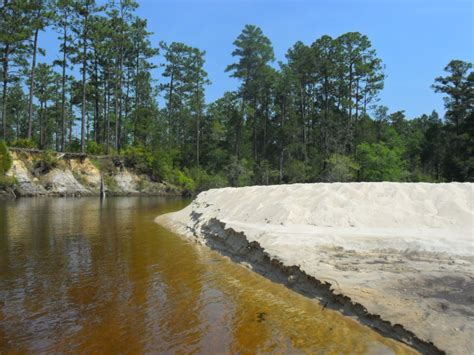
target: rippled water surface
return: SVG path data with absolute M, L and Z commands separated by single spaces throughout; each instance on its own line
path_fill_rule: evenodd
M 316 303 L 265 279 L 215 253 L 168 232 L 153 222 L 155 216 L 184 207 L 188 201 L 146 197 L 107 198 L 102 204 L 97 198 L 21 199 L 17 201 L 0 201 L 0 352 L 89 352 L 246 353 L 263 352 L 286 353 L 408 353 L 412 351 L 399 343 L 382 337 L 376 333 L 335 312 L 323 309 Z

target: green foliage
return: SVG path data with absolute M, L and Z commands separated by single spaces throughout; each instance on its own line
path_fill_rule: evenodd
M 17 185 L 17 181 L 15 177 L 14 176 L 0 175 L 0 188 L 4 188 L 3 189 L 7 188 L 11 188 Z
M 285 171 L 286 180 L 290 183 L 302 183 L 306 181 L 307 177 L 307 168 L 304 162 L 297 160 L 293 160 L 291 161 L 290 161 Z
M 81 144 L 80 140 L 74 137 L 74 138 L 68 143 L 66 151 L 71 152 L 77 153 L 81 152 Z
M 5 141 L 1 140 L 0 141 L 0 176 L 3 176 L 11 167 L 13 162 L 10 154 L 6 145 Z
M 138 172 L 143 174 L 152 175 L 153 171 L 154 162 L 156 158 L 151 152 L 147 150 L 142 146 L 135 147 L 131 146 L 122 150 L 121 154 L 124 159 L 124 163 L 126 167 L 129 167 L 134 169 Z
M 168 180 L 173 174 L 173 162 L 172 153 L 166 152 L 155 152 L 155 158 L 153 162 L 153 171 L 156 176 L 163 180 Z
M 228 181 L 226 177 L 221 174 L 210 174 L 204 170 L 195 168 L 190 171 L 192 179 L 196 182 L 195 191 L 199 192 L 215 188 L 219 188 L 224 187 L 228 185 Z
M 115 151 L 110 147 L 109 146 L 109 151 L 107 151 L 107 147 L 105 144 L 97 143 L 93 141 L 88 141 L 87 144 L 86 149 L 86 153 L 92 155 L 99 155 L 114 154 Z
M 327 170 L 325 174 L 325 181 L 332 182 L 348 182 L 355 181 L 357 174 L 358 169 L 359 171 L 359 166 L 351 157 L 339 154 L 332 154 L 326 162 L 327 166 Z
M 172 154 L 166 153 L 160 153 L 158 150 L 153 153 L 140 146 L 136 147 L 128 147 L 122 151 L 122 158 L 123 156 L 125 166 L 129 167 L 140 173 L 146 174 L 157 179 L 161 179 L 177 186 L 183 189 L 184 193 L 191 194 L 196 190 L 197 185 L 190 172 L 188 169 L 180 169 L 173 166 Z M 198 174 L 197 178 L 203 178 L 203 184 L 211 184 L 210 179 L 203 174 Z
M 47 150 L 42 153 L 41 158 L 37 159 L 33 162 L 33 167 L 35 175 L 43 174 L 47 173 L 55 168 L 59 167 L 59 160 L 56 153 L 52 151 L 48 150 Z
M 182 191 L 186 194 L 191 194 L 195 191 L 196 187 L 196 184 L 194 180 L 190 177 L 190 172 L 186 169 L 181 170 L 179 169 L 174 169 L 170 175 L 168 177 L 168 182 L 180 187 L 185 191 Z
M 269 161 L 264 160 L 257 164 L 254 165 L 254 177 L 255 183 L 263 185 L 275 184 L 279 182 L 279 171 L 273 168 Z
M 15 140 L 10 144 L 12 147 L 22 148 L 26 148 L 31 149 L 37 148 L 35 141 L 34 141 L 31 139 L 24 139 L 20 138 Z
M 426 174 L 420 171 L 416 171 L 410 174 L 410 181 L 413 182 L 421 182 L 432 183 L 439 182 L 432 176 L 428 174 Z
M 358 32 L 344 33 L 334 38 L 325 34 L 309 45 L 297 40 L 277 67 L 271 64 L 275 59 L 272 43 L 258 26 L 246 24 L 233 43 L 233 62 L 224 69 L 241 84 L 237 90 L 225 93 L 213 103 L 206 104 L 205 87 L 210 84 L 205 69 L 205 51 L 180 42 L 160 43 L 164 60 L 161 79 L 154 78 L 158 49 L 152 46 L 146 20 L 137 16 L 138 3 L 134 0 L 104 2 L 63 0 L 57 2 L 5 1 L 0 24 L 2 48 L 9 48 L 2 69 L 5 99 L 1 103 L 3 115 L 2 136 L 16 147 L 50 149 L 114 156 L 96 163 L 102 171 L 111 174 L 124 165 L 155 180 L 165 180 L 180 186 L 189 192 L 227 185 L 240 186 L 285 182 L 346 181 L 362 180 L 457 181 L 474 181 L 474 75 L 473 64 L 456 59 L 449 62 L 443 75 L 435 79 L 433 89 L 444 96 L 446 114 L 443 121 L 435 113 L 417 118 L 405 117 L 403 110 L 391 113 L 385 106 L 370 110 L 384 84 L 383 64 L 367 36 Z M 34 44 L 37 33 L 41 42 L 45 31 L 57 31 L 60 51 L 52 63 L 41 62 L 32 67 L 38 53 L 42 54 L 41 43 Z M 60 164 L 50 151 L 34 163 L 37 173 L 45 173 Z M 158 108 L 157 99 L 159 93 L 164 100 L 163 108 Z M 28 90 L 32 93 L 33 104 L 30 111 Z M 73 65 L 82 70 L 69 70 Z
M 238 160 L 236 156 L 232 156 L 230 163 L 224 168 L 228 178 L 230 185 L 234 187 L 251 185 L 253 181 L 253 170 L 251 164 L 245 159 Z
M 433 87 L 436 92 L 440 92 L 446 95 L 444 98 L 446 113 L 447 124 L 445 129 L 446 141 L 446 152 L 443 163 L 444 177 L 449 181 L 474 181 L 474 159 L 472 158 L 474 154 L 474 75 L 473 64 L 459 60 L 451 60 L 445 68 L 447 75 L 443 77 L 436 78 Z
M 360 167 L 360 175 L 359 177 L 361 181 L 405 181 L 407 177 L 406 164 L 402 157 L 403 150 L 399 148 L 389 148 L 385 143 L 378 143 L 372 144 L 362 143 L 357 148 L 358 155 L 357 156 Z

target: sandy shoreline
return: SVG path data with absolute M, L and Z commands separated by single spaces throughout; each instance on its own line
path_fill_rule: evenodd
M 221 252 L 275 281 L 284 283 L 299 292 L 319 299 L 330 307 L 354 317 L 385 334 L 405 342 L 424 352 L 444 351 L 454 354 L 464 354 L 474 350 L 474 310 L 474 185 L 465 183 L 435 184 L 413 183 L 352 183 L 348 184 L 305 184 L 218 189 L 202 193 L 186 208 L 181 211 L 157 217 L 157 222 L 175 231 Z

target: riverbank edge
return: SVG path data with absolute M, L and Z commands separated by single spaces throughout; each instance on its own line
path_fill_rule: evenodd
M 355 319 L 360 323 L 372 329 L 382 335 L 401 342 L 424 354 L 446 354 L 432 342 L 418 336 L 403 325 L 394 323 L 382 318 L 379 314 L 370 313 L 366 307 L 343 294 L 335 293 L 331 284 L 306 273 L 297 265 L 286 265 L 276 256 L 271 255 L 256 241 L 249 242 L 245 233 L 236 231 L 225 223 L 215 218 L 211 219 L 197 231 L 188 227 L 182 222 L 172 219 L 173 212 L 155 217 L 155 222 L 168 230 L 185 238 L 205 246 L 265 277 L 273 282 L 279 283 L 292 290 L 306 297 L 318 300 L 323 307 L 337 311 L 344 315 Z M 192 213 L 192 219 L 196 224 L 200 216 Z
M 93 197 L 101 197 L 101 194 L 96 192 L 86 193 L 54 193 L 23 195 L 25 194 L 15 194 L 15 192 L 12 188 L 7 190 L 0 190 L 0 200 L 14 200 L 20 198 L 70 198 Z M 171 197 L 169 198 L 177 197 L 187 197 L 187 195 L 180 192 L 160 192 L 153 193 L 139 192 L 108 192 L 106 196 L 109 197 Z
M 119 158 L 112 156 L 94 156 L 81 153 L 65 153 L 51 152 L 58 165 L 41 173 L 34 172 L 34 160 L 41 160 L 45 151 L 35 149 L 15 148 L 9 148 L 9 152 L 12 159 L 12 165 L 6 175 L 16 181 L 12 186 L 0 186 L 0 199 L 14 199 L 20 197 L 98 197 L 103 195 L 112 196 L 148 196 L 181 197 L 189 195 L 184 189 L 164 181 L 155 181 L 145 174 L 141 174 L 134 169 L 127 168 Z M 98 161 L 105 162 L 107 168 L 103 169 L 98 166 Z

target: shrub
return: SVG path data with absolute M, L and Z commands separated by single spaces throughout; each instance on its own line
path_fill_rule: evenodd
M 42 174 L 44 174 L 59 166 L 59 160 L 57 157 L 56 153 L 53 152 L 49 150 L 45 150 L 42 154 L 41 158 L 34 161 L 33 167 L 35 175 Z
M 189 177 L 187 173 L 188 173 L 187 169 L 184 169 L 184 171 L 177 169 L 176 172 L 176 181 L 177 185 L 183 188 L 184 188 L 185 192 L 189 192 L 190 193 L 194 192 L 196 186 L 194 180 L 190 177 Z
M 135 147 L 128 147 L 123 150 L 121 154 L 123 157 L 125 166 L 135 169 L 137 172 L 149 175 L 153 174 L 154 157 L 152 153 L 148 151 L 142 146 Z
M 232 156 L 229 164 L 225 168 L 226 173 L 231 186 L 245 186 L 253 184 L 253 170 L 251 164 L 247 160 L 243 159 L 239 161 L 236 156 Z
M 71 152 L 81 152 L 81 141 L 77 138 L 74 137 L 67 145 L 66 147 L 66 151 Z
M 174 169 L 172 173 L 168 178 L 167 180 L 171 183 L 178 186 L 184 190 L 184 193 L 191 194 L 195 191 L 196 187 L 196 185 L 194 181 L 189 175 L 189 171 L 186 169 L 182 170 L 178 169 Z
M 228 186 L 228 182 L 225 176 L 218 174 L 210 174 L 205 171 L 206 170 L 200 169 L 195 168 L 191 170 L 191 176 L 195 183 L 196 184 L 195 189 L 196 193 L 214 188 L 218 188 Z
M 326 160 L 327 166 L 324 178 L 325 181 L 332 182 L 346 182 L 355 181 L 357 172 L 359 169 L 359 165 L 353 161 L 351 157 L 339 154 L 332 154 L 328 160 Z
M 173 174 L 173 163 L 171 157 L 167 154 L 164 154 L 156 156 L 155 157 L 153 164 L 153 173 L 154 175 L 162 180 L 169 180 Z
M 254 170 L 253 168 L 255 180 L 256 183 L 265 185 L 279 183 L 279 170 L 273 169 L 269 161 L 263 160 L 259 163 L 254 164 Z
M 304 162 L 297 160 L 292 160 L 288 165 L 286 169 L 285 174 L 289 183 L 301 183 L 306 181 L 307 177 L 306 166 Z
M 6 145 L 5 141 L 1 140 L 0 141 L 0 176 L 5 174 L 11 167 L 13 162 L 10 154 Z
M 25 148 L 33 149 L 37 147 L 35 142 L 33 140 L 29 139 L 18 139 L 14 141 L 11 144 L 12 147 Z
M 104 144 L 99 144 L 93 141 L 88 141 L 87 144 L 86 149 L 86 153 L 92 155 L 103 155 L 107 154 L 107 146 Z M 109 154 L 112 150 L 109 146 Z
M 363 181 L 405 181 L 408 175 L 406 168 L 406 163 L 402 158 L 403 149 L 395 147 L 391 148 L 383 143 L 377 143 L 371 144 L 363 143 L 357 146 L 358 157 L 358 161 L 360 165 L 360 179 Z
M 16 185 L 17 183 L 17 181 L 15 177 L 13 176 L 0 175 L 0 188 L 10 188 Z
M 412 182 L 427 182 L 429 183 L 440 182 L 436 180 L 436 178 L 428 174 L 426 174 L 418 170 L 415 171 L 410 174 L 410 179 L 408 179 Z

